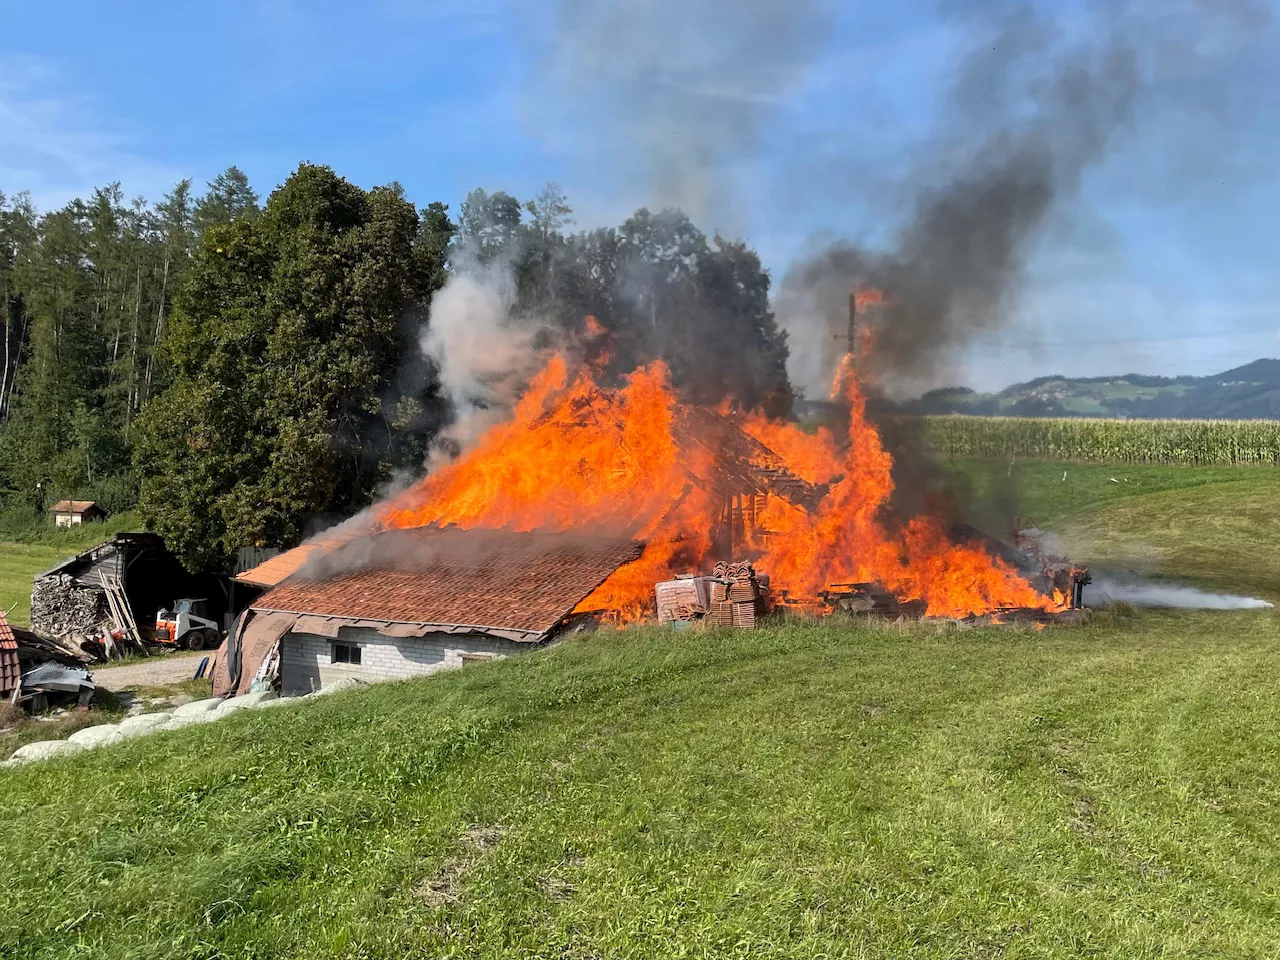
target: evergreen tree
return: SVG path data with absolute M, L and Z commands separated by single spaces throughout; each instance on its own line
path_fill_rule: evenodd
M 226 223 L 243 216 L 254 217 L 259 212 L 258 195 L 252 190 L 247 176 L 237 167 L 233 165 L 209 182 L 207 191 L 195 204 L 193 214 L 193 224 L 196 235 L 201 236 L 212 226 Z
M 22 278 L 24 262 L 30 255 L 36 236 L 36 215 L 28 196 L 20 195 L 10 203 L 0 192 L 0 339 L 0 426 L 7 422 L 18 369 L 24 359 L 28 340 L 29 314 L 24 305 Z
M 303 165 L 269 199 L 259 218 L 242 217 L 206 228 L 174 310 L 166 351 L 172 367 L 172 385 L 150 404 L 141 424 L 136 463 L 143 477 L 142 508 L 149 522 L 195 567 L 216 567 L 240 545 L 290 545 L 300 541 L 311 518 L 368 503 L 394 466 L 419 465 L 441 414 L 432 386 L 402 375 L 403 361 L 417 353 L 416 334 L 440 267 L 431 249 L 417 247 L 424 234 L 417 214 L 396 186 L 363 191 L 323 167 Z

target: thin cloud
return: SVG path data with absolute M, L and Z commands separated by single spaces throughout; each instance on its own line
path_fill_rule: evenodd
M 127 192 L 158 196 L 183 176 L 169 165 L 142 157 L 136 150 L 134 140 L 117 124 L 108 125 L 102 108 L 87 97 L 56 93 L 63 82 L 56 62 L 29 56 L 0 56 L 0 189 L 13 193 L 26 190 L 41 210 L 57 208 L 75 197 L 87 195 L 94 188 L 119 179 Z

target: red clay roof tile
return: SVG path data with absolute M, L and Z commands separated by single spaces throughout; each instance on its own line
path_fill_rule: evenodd
M 254 605 L 255 609 L 385 621 L 513 630 L 536 634 L 546 634 L 619 567 L 638 558 L 643 545 L 633 540 L 587 539 L 562 535 L 483 530 L 425 528 L 387 532 L 350 543 L 317 559 L 294 578 L 264 595 Z
M 8 695 L 20 682 L 21 672 L 16 639 L 12 630 L 8 624 L 3 611 L 0 609 L 0 695 Z

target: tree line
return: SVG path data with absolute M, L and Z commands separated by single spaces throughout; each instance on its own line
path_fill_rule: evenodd
M 364 190 L 322 166 L 303 164 L 263 202 L 234 166 L 213 180 L 199 196 L 185 179 L 157 203 L 126 199 L 118 183 L 43 214 L 23 195 L 0 199 L 0 494 L 8 509 L 41 510 L 62 496 L 96 500 L 112 512 L 135 508 L 196 569 L 219 569 L 240 546 L 293 546 L 318 526 L 368 505 L 391 478 L 421 472 L 429 447 L 454 414 L 432 361 L 419 348 L 433 296 L 456 273 L 501 269 L 514 286 L 509 322 L 571 337 L 590 315 L 609 335 L 598 364 L 613 378 L 659 356 L 667 360 L 675 383 L 693 402 L 718 403 L 725 398 L 781 416 L 790 410 L 786 343 L 769 308 L 769 276 L 746 243 L 703 234 L 682 211 L 638 211 L 619 226 L 574 232 L 571 204 L 553 185 L 525 203 L 504 192 L 471 191 L 454 219 L 441 201 L 417 209 L 397 184 Z

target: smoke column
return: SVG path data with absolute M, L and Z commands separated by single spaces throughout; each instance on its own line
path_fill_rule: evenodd
M 515 293 L 510 267 L 500 260 L 482 267 L 463 250 L 455 256 L 451 277 L 432 299 L 429 324 L 420 334 L 420 347 L 438 367 L 441 387 L 454 408 L 454 421 L 432 450 L 429 470 L 471 445 L 491 425 L 507 417 L 526 378 L 536 367 L 540 357 L 533 347 L 536 331 L 511 324 L 509 317 Z
M 875 347 L 868 362 L 882 389 L 901 394 L 941 385 L 949 364 L 977 337 L 996 332 L 1010 321 L 1037 240 L 1058 221 L 1069 221 L 1080 205 L 1084 176 L 1134 132 L 1149 134 L 1178 115 L 1186 152 L 1204 154 L 1201 181 L 1230 153 L 1228 131 L 1218 128 L 1196 92 L 1177 82 L 1268 21 L 1265 11 L 1249 3 L 1128 0 L 1085 0 L 1046 7 L 1028 3 L 948 3 L 941 6 L 950 24 L 970 37 L 973 52 L 961 63 L 925 151 L 892 194 L 903 199 L 890 242 L 880 247 L 838 241 L 794 263 L 786 273 L 777 298 L 778 319 L 790 335 L 793 380 L 813 397 L 826 386 L 838 362 L 851 282 L 883 290 L 891 301 L 875 314 Z M 1178 185 L 1181 190 L 1196 190 L 1194 177 Z

